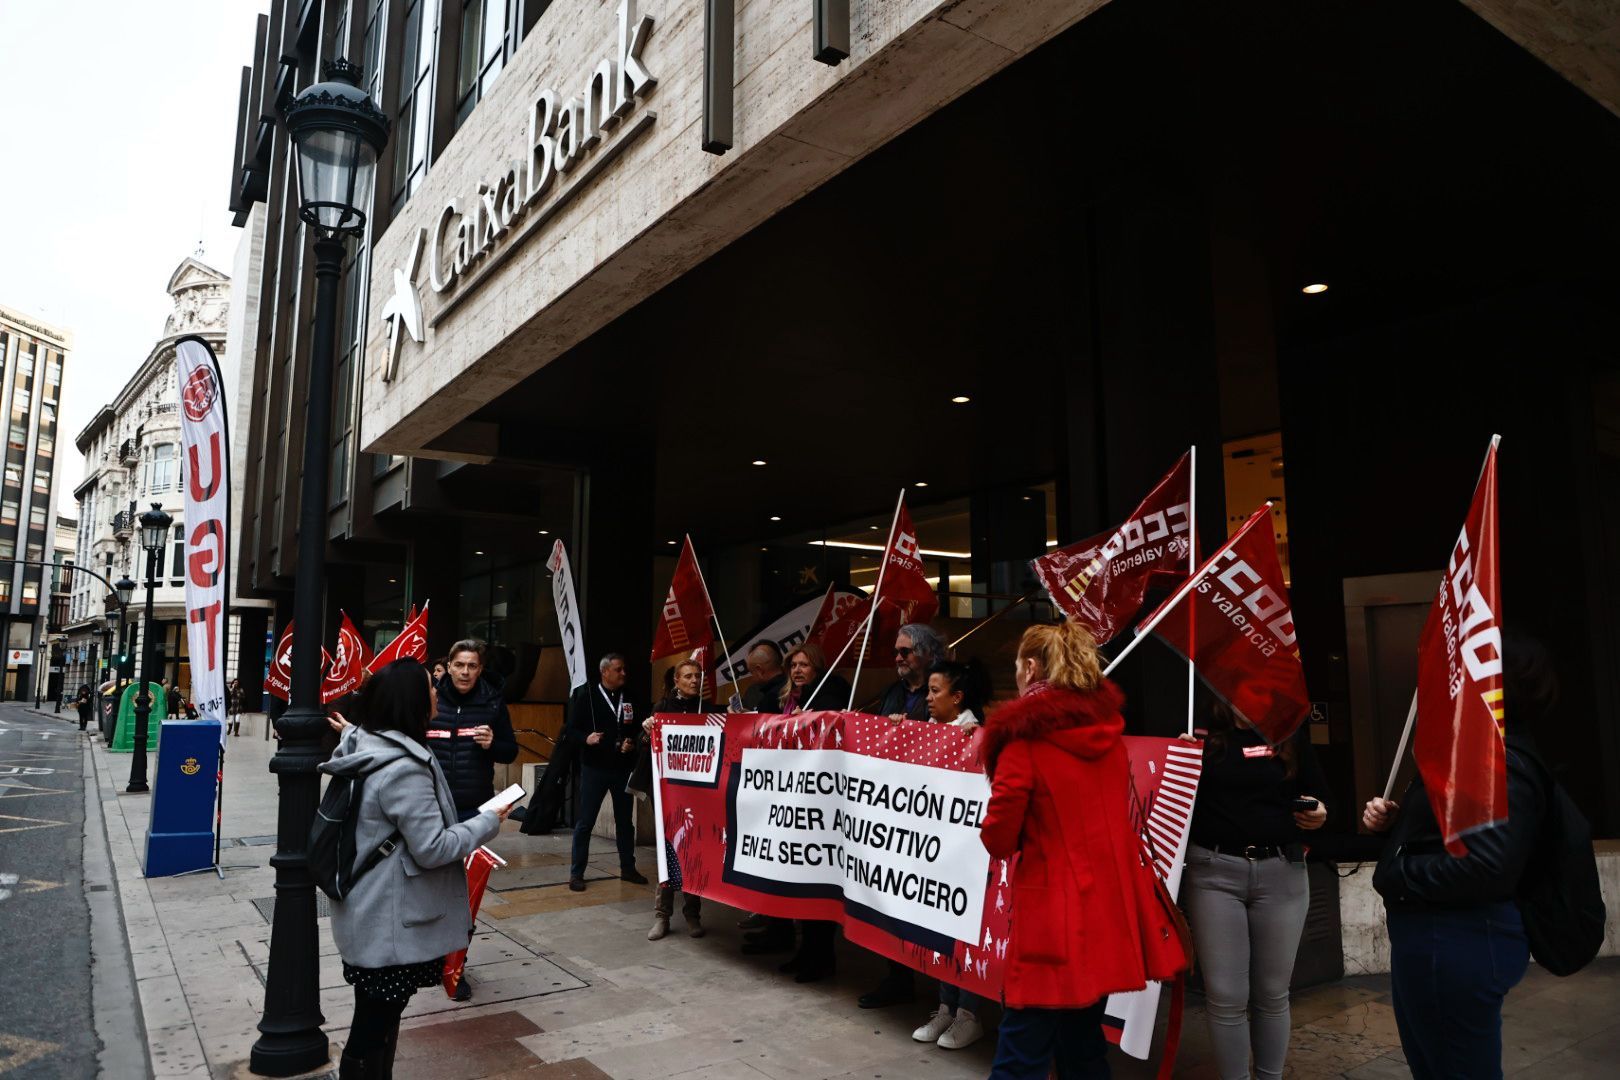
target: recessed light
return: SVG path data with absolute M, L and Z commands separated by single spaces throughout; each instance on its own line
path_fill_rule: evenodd
M 870 525 L 869 528 L 870 531 L 877 531 L 880 527 L 876 525 Z
M 970 402 L 971 398 L 966 395 L 958 395 L 951 398 L 952 403 L 959 404 L 965 404 Z
M 475 556 L 482 556 L 486 553 L 481 550 L 475 550 Z
M 762 552 L 768 552 L 768 547 L 764 547 L 762 546 L 759 550 Z
M 539 535 L 549 535 L 549 530 L 545 529 L 539 529 L 538 532 Z
M 397 583 L 397 578 L 390 578 L 388 579 L 389 583 Z
M 1329 287 L 1326 283 L 1310 283 L 1303 287 L 1301 291 L 1306 295 L 1318 295 L 1327 292 Z
M 764 466 L 768 463 L 763 459 L 755 459 L 750 463 L 754 466 Z
M 919 481 L 915 482 L 913 486 L 919 488 L 924 488 L 928 486 L 928 483 L 925 481 Z
M 772 515 L 769 520 L 773 522 L 779 522 L 783 519 L 778 515 Z
M 671 546 L 676 545 L 677 541 L 673 539 L 666 540 L 666 544 Z

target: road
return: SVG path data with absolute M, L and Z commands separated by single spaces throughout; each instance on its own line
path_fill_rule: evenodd
M 82 739 L 76 724 L 37 715 L 14 703 L 0 704 L 0 1076 L 6 1078 L 82 1078 L 96 1075 L 99 1044 L 91 1013 L 92 981 L 89 908 L 83 882 L 85 812 Z

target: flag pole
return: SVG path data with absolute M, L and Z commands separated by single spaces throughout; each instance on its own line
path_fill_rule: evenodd
M 1397 775 L 1404 759 L 1414 726 L 1417 713 L 1418 697 L 1417 691 L 1414 690 L 1409 710 L 1398 746 L 1385 787 L 1383 797 L 1387 801 L 1391 798 Z
M 718 615 L 709 592 L 701 566 L 696 557 L 695 550 L 692 546 L 689 533 L 684 535 L 686 546 L 693 550 L 693 563 L 697 570 L 714 624 L 721 651 L 720 655 L 722 662 L 729 662 L 730 652 L 718 620 Z M 701 670 L 700 675 L 700 700 L 702 700 L 703 690 L 706 679 L 706 670 Z M 716 664 L 717 680 L 716 692 L 718 699 L 719 685 L 719 664 Z M 733 687 L 733 697 L 737 696 L 735 678 L 732 683 Z
M 947 650 L 953 650 L 993 622 L 1001 618 L 1022 605 L 1034 599 L 1041 590 L 1041 585 L 1024 594 L 1007 606 L 980 620 L 958 637 L 948 643 Z
M 881 589 L 887 566 L 889 552 L 893 547 L 899 514 L 903 506 L 905 488 L 901 488 L 889 532 L 886 540 L 879 569 L 879 576 L 874 591 L 871 609 L 863 637 L 862 651 L 857 656 L 856 669 L 851 684 L 849 701 L 846 709 L 852 710 L 863 662 L 869 643 L 871 632 L 881 600 Z
M 1197 567 L 1197 552 L 1198 548 L 1196 506 L 1196 444 L 1192 444 L 1189 451 L 1189 547 L 1188 564 L 1189 576 Z M 1195 631 L 1196 619 L 1193 609 L 1189 606 L 1188 613 L 1189 626 L 1188 631 L 1189 650 L 1187 676 L 1187 717 L 1186 730 L 1188 735 L 1193 735 L 1195 726 L 1195 693 L 1196 665 L 1193 659 L 1195 652 Z
M 851 634 L 846 641 L 838 656 L 830 663 L 820 682 L 817 683 L 811 694 L 806 700 L 806 704 L 815 698 L 824 684 L 836 669 L 839 663 L 847 653 L 855 638 L 855 634 Z M 865 621 L 869 627 L 874 613 L 870 609 Z
M 1233 536 L 1215 552 L 1196 573 L 1180 586 L 1148 622 L 1137 628 L 1134 637 L 1120 653 L 1116 655 L 1104 670 L 1104 676 L 1109 675 L 1136 646 L 1169 614 L 1173 607 L 1188 595 L 1212 570 L 1216 557 L 1231 547 L 1261 512 L 1268 512 L 1273 503 L 1268 499 Z

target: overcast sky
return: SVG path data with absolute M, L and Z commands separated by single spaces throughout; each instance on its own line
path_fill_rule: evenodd
M 72 332 L 75 340 L 65 373 L 59 439 L 58 508 L 75 513 L 72 490 L 83 477 L 83 462 L 72 442 L 100 406 L 111 402 L 159 338 L 171 306 L 164 288 L 177 264 L 203 244 L 203 261 L 229 275 L 241 232 L 231 226 L 226 208 L 241 68 L 251 61 L 255 16 L 270 7 L 266 0 L 0 0 L 0 131 L 5 135 L 0 177 L 0 302 Z

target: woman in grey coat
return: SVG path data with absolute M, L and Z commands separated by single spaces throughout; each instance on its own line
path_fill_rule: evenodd
M 445 955 L 466 947 L 472 926 L 464 867 L 465 857 L 497 834 L 505 812 L 484 811 L 460 824 L 449 787 L 425 741 L 428 720 L 436 714 L 435 690 L 424 668 L 415 660 L 398 660 L 372 675 L 357 695 L 354 720 L 322 771 L 335 776 L 364 775 L 356 825 L 356 849 L 362 859 L 393 837 L 397 847 L 357 881 L 346 899 L 331 902 L 333 935 L 342 958 L 345 980 L 355 988 L 355 1014 L 339 1068 L 342 1079 L 390 1077 L 401 1012 L 416 989 L 440 983 Z

